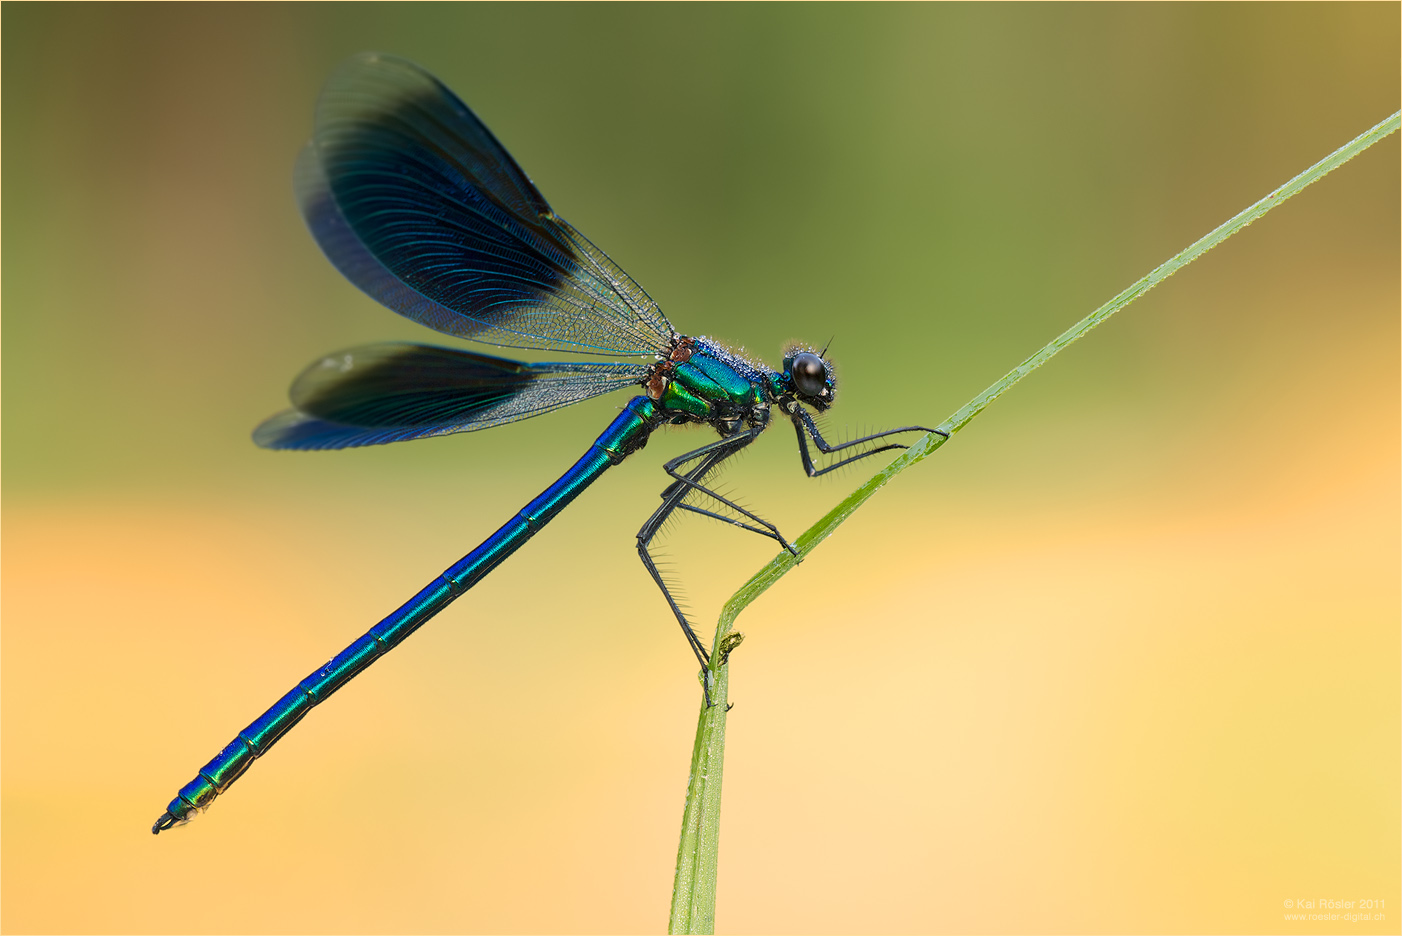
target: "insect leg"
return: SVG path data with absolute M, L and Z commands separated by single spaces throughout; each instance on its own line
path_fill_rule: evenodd
M 641 527 L 637 535 L 637 547 L 641 561 L 663 594 L 679 623 L 690 646 L 703 668 L 708 665 L 709 654 L 666 585 L 650 552 L 650 544 L 667 519 L 694 490 L 730 504 L 699 484 L 702 478 L 722 462 L 742 449 L 757 437 L 757 432 L 747 432 L 722 439 L 668 462 L 665 467 L 669 475 L 676 479 L 663 493 L 663 502 Z M 738 525 L 775 538 L 788 545 L 771 526 L 741 508 L 734 508 L 769 528 L 761 530 L 742 523 Z M 683 474 L 677 472 L 679 465 L 699 459 L 699 463 Z
M 834 454 L 858 445 L 900 433 L 913 431 L 934 432 L 948 439 L 950 434 L 942 430 L 918 426 L 903 427 L 875 433 L 837 445 L 830 444 L 823 438 L 810 414 L 797 407 L 792 415 L 804 470 L 809 477 L 816 477 L 883 451 L 907 448 L 903 443 L 888 443 L 841 460 L 822 469 L 815 468 L 807 442 L 809 435 L 822 454 Z
M 738 452 L 757 438 L 764 427 L 754 427 L 677 457 L 664 464 L 664 470 L 676 480 L 663 493 L 664 502 L 677 493 L 694 491 L 706 496 L 738 513 L 763 529 L 689 505 L 677 502 L 679 508 L 709 516 L 776 540 L 785 549 L 797 555 L 796 550 L 782 535 L 774 525 L 702 484 L 703 477 L 725 458 Z M 698 458 L 706 458 L 723 451 L 721 458 L 708 462 L 703 460 L 704 470 L 693 469 L 684 474 L 678 472 L 680 466 Z

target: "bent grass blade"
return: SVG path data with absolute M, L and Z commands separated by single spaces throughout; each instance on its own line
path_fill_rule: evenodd
M 731 629 L 740 612 L 811 552 L 872 495 L 895 476 L 938 450 L 948 439 L 932 432 L 922 437 L 797 538 L 798 557 L 782 551 L 737 591 L 722 609 L 717 626 L 711 663 L 706 672 L 714 705 L 702 708 L 698 721 L 674 881 L 669 933 L 709 934 L 714 931 L 715 890 L 728 683 L 728 657 L 742 636 Z M 938 428 L 955 435 L 1004 392 L 1097 326 L 1184 267 L 1319 179 L 1400 128 L 1402 112 L 1397 112 L 1265 196 L 1147 274 L 1038 350 L 945 420 Z

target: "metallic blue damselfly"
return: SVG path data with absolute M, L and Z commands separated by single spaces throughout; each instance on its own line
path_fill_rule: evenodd
M 154 834 L 187 821 L 206 808 L 308 712 L 493 570 L 607 470 L 641 448 L 661 425 L 708 424 L 720 438 L 665 463 L 670 482 L 637 537 L 638 555 L 669 604 L 697 660 L 705 667 L 709 656 L 660 574 L 649 548 L 663 524 L 677 509 L 712 517 L 793 548 L 776 527 L 706 486 L 707 476 L 761 435 L 775 410 L 794 425 L 803 468 L 812 477 L 901 444 L 882 439 L 924 427 L 902 427 L 834 445 L 825 441 L 810 412 L 828 409 L 835 397 L 834 374 L 824 350 L 790 347 L 780 372 L 761 366 L 707 338 L 680 335 L 646 293 L 608 257 L 556 214 L 500 143 L 462 102 L 430 74 L 403 59 L 369 53 L 351 59 L 332 76 L 317 103 L 313 136 L 296 163 L 295 188 L 302 215 L 327 257 L 351 282 L 394 311 L 447 335 L 494 345 L 545 351 L 645 359 L 640 362 L 522 363 L 460 349 L 414 344 L 374 344 L 329 355 L 307 368 L 290 388 L 292 407 L 259 425 L 253 441 L 271 449 L 338 449 L 490 428 L 631 386 L 641 389 L 572 467 L 480 545 L 293 689 L 243 731 L 184 787 L 153 826 Z M 833 462 L 817 468 L 809 441 Z

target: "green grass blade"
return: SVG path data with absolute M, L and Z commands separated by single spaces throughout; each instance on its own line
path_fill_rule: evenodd
M 713 645 L 723 652 L 714 653 L 706 676 L 711 680 L 714 705 L 700 710 L 675 878 L 669 933 L 713 933 L 729 652 L 743 635 L 731 631 L 738 614 L 836 530 L 856 509 L 896 475 L 930 455 L 948 440 L 934 432 L 922 437 L 796 539 L 799 557 L 781 551 L 732 596 L 721 611 Z M 939 427 L 953 436 L 1003 393 L 1105 320 L 1202 255 L 1400 127 L 1402 112 L 1398 112 L 1343 146 L 1184 249 L 1045 345 L 945 420 Z
M 712 665 L 705 673 L 710 682 L 711 707 L 702 709 L 695 740 L 675 876 L 669 933 L 713 933 L 719 822 L 728 690 L 728 655 L 744 639 L 742 634 L 733 631 L 716 644 L 721 652 L 712 654 Z

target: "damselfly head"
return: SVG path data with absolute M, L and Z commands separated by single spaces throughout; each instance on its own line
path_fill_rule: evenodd
M 831 405 L 835 397 L 835 382 L 832 366 L 821 355 L 810 350 L 791 349 L 784 357 L 784 378 L 790 392 L 803 402 L 822 410 Z

